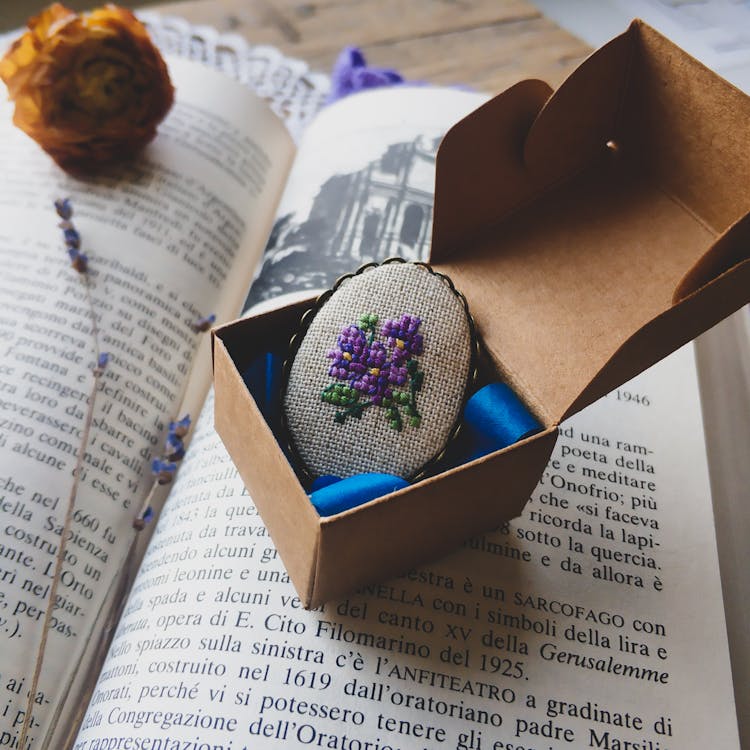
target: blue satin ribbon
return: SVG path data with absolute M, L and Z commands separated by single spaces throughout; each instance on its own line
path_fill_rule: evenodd
M 267 352 L 255 358 L 242 373 L 243 380 L 254 399 L 260 411 L 278 439 L 280 426 L 280 403 L 283 357 L 275 352 Z
M 493 382 L 481 388 L 468 399 L 464 409 L 462 429 L 450 447 L 441 469 L 451 468 L 504 448 L 541 430 L 542 426 L 511 389 L 505 383 Z M 376 473 L 365 473 L 342 479 L 331 476 L 317 477 L 310 489 L 311 501 L 320 515 L 333 515 L 407 486 L 409 482 L 395 475 Z M 282 356 L 272 352 L 256 358 L 243 373 L 243 379 L 282 446 L 286 444 L 285 438 L 280 435 L 280 400 Z
M 358 506 L 376 498 L 409 486 L 408 482 L 402 478 L 391 474 L 375 473 L 364 473 L 341 479 L 329 476 L 325 477 L 326 482 L 323 487 L 317 489 L 314 481 L 310 496 L 311 502 L 321 516 L 333 515 Z
M 463 427 L 456 444 L 459 454 L 459 463 L 470 461 L 506 447 L 542 429 L 542 425 L 538 421 L 516 395 L 512 389 L 504 383 L 494 382 L 481 388 L 467 400 L 463 415 Z

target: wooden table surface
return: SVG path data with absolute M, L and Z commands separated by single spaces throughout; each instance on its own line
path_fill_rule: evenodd
M 154 6 L 161 12 L 181 16 L 192 22 L 243 35 L 250 43 L 274 45 L 287 55 L 305 59 L 315 71 L 328 72 L 339 51 L 346 45 L 360 46 L 371 64 L 394 67 L 409 79 L 444 84 L 462 84 L 490 93 L 497 93 L 525 77 L 539 77 L 556 87 L 590 51 L 587 45 L 557 26 L 526 0 L 311 0 L 190 0 Z

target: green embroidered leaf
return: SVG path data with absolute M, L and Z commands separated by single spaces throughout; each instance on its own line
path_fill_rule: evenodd
M 325 388 L 321 394 L 321 398 L 324 402 L 345 407 L 349 406 L 358 402 L 360 397 L 360 393 L 351 387 L 340 384 L 331 384 Z
M 378 322 L 378 316 L 374 314 L 365 314 L 360 317 L 359 324 L 362 330 L 368 332 L 373 332 L 376 330 Z

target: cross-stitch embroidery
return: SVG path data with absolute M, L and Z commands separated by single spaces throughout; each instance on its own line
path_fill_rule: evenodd
M 402 408 L 412 427 L 419 428 L 421 421 L 416 398 L 425 377 L 415 358 L 423 352 L 423 336 L 418 332 L 421 322 L 419 317 L 405 314 L 398 320 L 387 320 L 378 331 L 378 316 L 370 313 L 360 316 L 359 325 L 351 324 L 343 327 L 337 339 L 337 348 L 328 351 L 327 358 L 333 360 L 328 374 L 339 381 L 326 387 L 321 394 L 322 401 L 341 407 L 334 415 L 335 422 L 344 424 L 349 416 L 360 420 L 365 409 L 373 405 L 383 407 L 390 427 L 400 432 L 403 428 Z M 376 338 L 379 333 L 383 340 Z

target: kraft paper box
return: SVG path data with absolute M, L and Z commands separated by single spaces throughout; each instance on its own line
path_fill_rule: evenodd
M 307 302 L 217 328 L 213 338 L 217 428 L 267 526 L 305 607 L 347 594 L 362 584 L 383 580 L 451 550 L 467 538 L 519 515 L 549 459 L 560 422 L 626 381 L 750 301 L 750 100 L 642 22 L 634 21 L 626 32 L 593 54 L 554 93 L 543 81 L 523 81 L 481 107 L 448 132 L 438 154 L 433 240 L 430 262 L 466 294 L 492 368 L 517 392 L 544 425 L 544 431 L 507 448 L 335 516 L 319 518 L 239 374 L 284 331 L 292 335 Z

